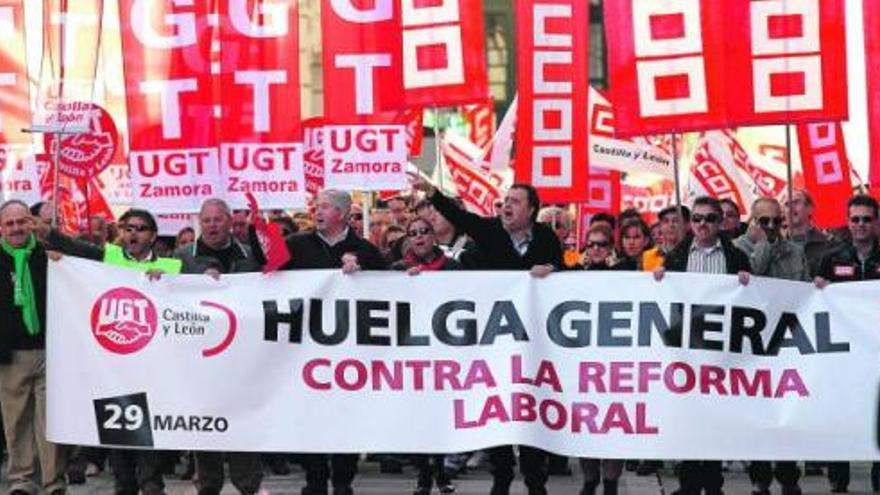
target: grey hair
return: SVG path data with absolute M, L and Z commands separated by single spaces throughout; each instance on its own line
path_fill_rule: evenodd
M 548 224 L 553 223 L 553 219 L 559 214 L 563 214 L 562 224 L 565 228 L 570 229 L 573 222 L 570 212 L 568 210 L 555 206 L 550 206 L 541 209 L 538 214 L 538 222 Z
M 25 210 L 29 210 L 28 205 L 24 202 L 18 199 L 10 199 L 0 204 L 0 215 L 8 208 L 12 206 L 22 206 Z
M 318 197 L 324 197 L 344 216 L 348 216 L 351 210 L 352 202 L 351 196 L 348 192 L 334 189 L 325 189 L 318 193 Z
M 231 216 L 232 212 L 228 204 L 223 199 L 217 198 L 210 198 L 205 200 L 202 204 L 200 209 L 199 216 L 200 216 L 204 213 L 205 209 L 212 206 L 216 206 L 223 210 L 226 215 Z

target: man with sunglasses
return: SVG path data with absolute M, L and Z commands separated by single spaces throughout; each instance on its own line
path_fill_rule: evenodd
M 685 237 L 666 257 L 663 267 L 654 271 L 655 280 L 661 281 L 666 271 L 717 274 L 737 274 L 741 284 L 748 285 L 751 268 L 748 257 L 733 245 L 731 241 L 720 235 L 722 215 L 721 205 L 717 199 L 703 196 L 694 201 L 691 217 L 692 233 Z M 721 495 L 724 481 L 721 461 L 684 461 L 678 466 L 679 488 L 673 495 L 699 495 L 704 489 L 706 495 Z
M 756 199 L 752 206 L 752 213 L 747 232 L 733 241 L 734 245 L 749 256 L 753 274 L 763 276 L 789 280 L 804 281 L 810 280 L 809 271 L 805 255 L 801 246 L 782 237 L 781 232 L 783 222 L 782 207 L 775 198 L 763 197 Z
M 35 218 L 38 233 L 45 238 L 46 248 L 72 256 L 101 261 L 107 264 L 147 272 L 154 278 L 161 274 L 176 274 L 181 272 L 182 262 L 177 259 L 158 257 L 153 250 L 158 234 L 158 226 L 152 214 L 142 209 L 130 209 L 121 216 L 118 222 L 122 229 L 122 245 L 112 244 L 97 245 L 68 237 Z M 109 451 L 108 457 L 115 479 L 115 493 L 122 495 L 142 492 L 146 495 L 164 493 L 164 483 L 162 475 L 162 460 L 159 451 L 114 449 Z M 83 463 L 84 452 L 77 452 L 71 462 L 77 464 Z
M 100 261 L 112 265 L 144 271 L 171 274 L 181 273 L 182 262 L 178 259 L 158 257 L 153 249 L 158 236 L 157 222 L 151 213 L 140 209 L 130 209 L 120 217 L 118 223 L 122 228 L 121 245 L 109 243 L 102 245 L 98 245 L 70 238 L 36 219 L 37 231 L 44 238 L 48 249 L 73 256 Z
M 852 238 L 837 249 L 825 255 L 822 259 L 817 276 L 814 280 L 814 284 L 821 289 L 832 283 L 871 280 L 880 280 L 880 250 L 876 232 L 878 213 L 878 202 L 873 198 L 864 194 L 852 197 L 848 203 L 848 228 Z M 847 493 L 850 478 L 850 467 L 848 462 L 830 462 L 828 466 L 828 476 L 832 493 Z M 874 492 L 880 491 L 880 464 L 874 463 L 872 467 L 871 478 Z
M 734 245 L 749 256 L 753 274 L 786 280 L 805 281 L 809 280 L 809 270 L 802 246 L 780 236 L 783 220 L 781 204 L 774 198 L 762 197 L 753 202 L 752 213 L 747 232 L 733 241 Z M 795 461 L 777 461 L 774 467 L 770 461 L 752 461 L 749 466 L 749 477 L 753 484 L 753 495 L 769 495 L 774 474 L 782 488 L 782 495 L 796 495 L 802 493 L 798 483 L 801 473 Z

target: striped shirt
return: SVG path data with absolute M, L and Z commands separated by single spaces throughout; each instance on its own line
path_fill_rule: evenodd
M 687 267 L 688 272 L 715 274 L 727 274 L 726 260 L 720 239 L 711 248 L 705 248 L 699 247 L 695 240 L 691 245 L 689 252 Z

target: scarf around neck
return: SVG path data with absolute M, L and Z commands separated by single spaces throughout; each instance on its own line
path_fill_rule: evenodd
M 28 264 L 30 257 L 36 246 L 36 238 L 31 234 L 26 245 L 18 248 L 12 246 L 4 240 L 0 241 L 3 251 L 13 258 L 15 275 L 14 290 L 14 304 L 21 308 L 22 316 L 27 333 L 31 336 L 37 335 L 41 330 L 31 272 Z

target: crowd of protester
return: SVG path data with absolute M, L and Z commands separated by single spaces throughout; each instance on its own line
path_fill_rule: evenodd
M 758 198 L 745 219 L 734 202 L 700 196 L 688 206 L 671 206 L 658 213 L 656 223 L 648 225 L 638 211 L 628 210 L 618 215 L 594 214 L 585 230 L 583 250 L 579 250 L 572 212 L 565 204 L 542 207 L 534 187 L 514 184 L 492 218 L 469 213 L 459 201 L 443 194 L 427 182 L 413 176 L 413 195 L 391 199 L 366 212 L 343 191 L 326 190 L 318 194 L 309 212 L 268 211 L 265 219 L 280 226 L 292 258 L 281 270 L 338 269 L 347 275 L 362 270 L 398 270 L 412 276 L 432 270 L 520 270 L 542 278 L 564 270 L 647 271 L 661 284 L 667 271 L 736 275 L 745 286 L 751 275 L 813 282 L 819 290 L 830 283 L 880 278 L 877 201 L 867 196 L 856 196 L 846 205 L 849 227 L 831 233 L 819 229 L 812 223 L 813 198 L 799 189 L 783 204 L 772 198 Z M 117 494 L 163 494 L 165 476 L 192 478 L 200 495 L 219 494 L 224 482 L 224 464 L 228 464 L 231 482 L 243 495 L 259 492 L 265 468 L 278 475 L 289 475 L 291 462 L 301 463 L 306 474 L 302 495 L 350 494 L 361 457 L 348 454 L 316 455 L 197 452 L 189 453 L 89 448 L 54 445 L 45 440 L 45 366 L 46 276 L 48 260 L 72 255 L 147 272 L 152 276 L 177 273 L 204 274 L 217 278 L 226 274 L 260 271 L 264 262 L 248 211 L 234 211 L 220 199 L 206 200 L 198 216 L 198 230 L 186 227 L 174 237 L 160 237 L 155 218 L 147 211 L 131 209 L 114 222 L 94 217 L 85 232 L 73 238 L 50 227 L 52 204 L 29 205 L 13 200 L 0 205 L 0 402 L 12 494 L 36 494 L 40 487 L 54 495 L 65 493 L 67 484 L 82 484 L 105 468 L 113 470 Z M 508 495 L 518 466 L 530 495 L 545 494 L 548 475 L 572 475 L 569 459 L 527 446 L 500 446 L 481 453 L 406 456 L 389 454 L 372 456 L 390 473 L 409 463 L 417 470 L 415 495 L 429 494 L 435 484 L 440 493 L 454 493 L 454 478 L 485 457 L 494 481 L 490 495 Z M 618 493 L 618 482 L 626 470 L 649 476 L 665 466 L 660 460 L 579 459 L 583 474 L 582 495 Z M 677 495 L 721 494 L 724 480 L 722 460 L 674 463 L 680 483 Z M 784 495 L 800 494 L 798 460 L 747 463 L 755 494 L 768 494 L 775 477 Z M 848 463 L 806 464 L 809 475 L 826 468 L 831 492 L 846 492 L 849 481 Z M 880 489 L 880 468 L 871 472 L 875 491 Z

